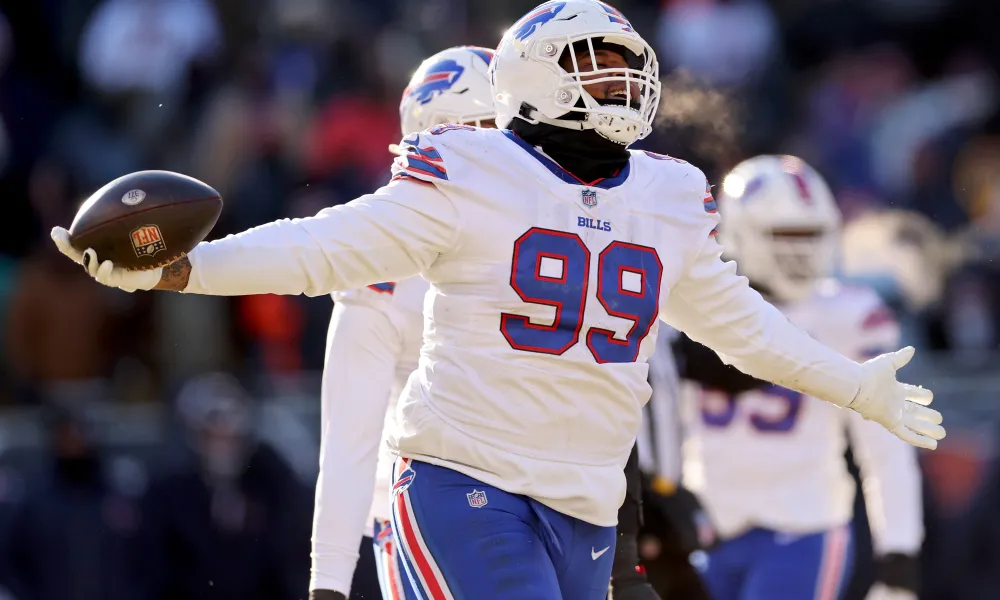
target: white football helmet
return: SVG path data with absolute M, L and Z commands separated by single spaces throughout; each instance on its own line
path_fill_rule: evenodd
M 821 176 L 801 159 L 793 156 L 762 155 L 743 161 L 725 176 L 717 202 L 722 221 L 719 231 L 719 240 L 728 256 L 737 262 L 740 272 L 754 282 L 763 286 L 780 301 L 795 301 L 803 299 L 812 292 L 817 281 L 833 275 L 837 266 L 840 243 L 842 216 L 831 191 Z
M 414 73 L 402 96 L 400 107 L 401 130 L 404 136 L 422 131 L 435 125 L 449 123 L 479 126 L 495 118 L 495 114 L 488 74 L 489 65 L 494 55 L 494 50 L 471 46 L 458 46 L 441 51 L 424 60 Z
M 627 146 L 650 133 L 660 97 L 659 67 L 653 49 L 634 30 L 620 11 L 598 0 L 559 0 L 541 4 L 518 21 L 505 33 L 490 68 L 498 127 L 505 128 L 516 118 L 573 129 L 594 129 L 605 138 Z M 607 45 L 623 46 L 628 67 L 580 70 L 575 53 L 589 50 L 591 65 L 597 65 L 596 52 Z M 625 83 L 624 103 L 600 103 L 584 87 L 610 81 Z

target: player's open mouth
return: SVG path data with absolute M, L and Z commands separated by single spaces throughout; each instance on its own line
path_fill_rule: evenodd
M 634 93 L 629 104 L 628 92 L 625 85 L 616 85 L 608 90 L 605 97 L 599 100 L 599 104 L 615 106 L 624 106 L 628 105 L 632 108 L 638 110 L 640 106 L 638 97 Z

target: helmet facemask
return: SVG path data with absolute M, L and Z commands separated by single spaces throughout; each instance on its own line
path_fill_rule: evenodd
M 837 257 L 838 232 L 834 229 L 817 227 L 778 227 L 767 229 L 758 229 L 750 236 L 737 236 L 737 262 L 743 274 L 763 287 L 778 300 L 791 302 L 803 300 L 811 294 L 819 281 L 834 274 Z
M 619 144 L 628 145 L 649 134 L 660 97 L 659 68 L 653 51 L 641 38 L 604 34 L 584 34 L 547 37 L 537 40 L 534 50 L 538 59 L 552 63 L 560 71 L 554 94 L 555 103 L 567 112 L 555 120 L 539 116 L 538 121 L 568 128 L 591 128 L 607 139 Z M 621 66 L 602 66 L 610 62 L 621 63 Z

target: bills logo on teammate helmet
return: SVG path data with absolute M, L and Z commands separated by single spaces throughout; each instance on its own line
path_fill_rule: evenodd
M 514 40 L 523 41 L 527 38 L 540 26 L 545 24 L 557 15 L 565 6 L 566 2 L 563 1 L 559 2 L 549 2 L 542 5 L 535 11 L 523 18 L 521 22 L 515 24 L 515 29 L 513 34 Z
M 430 67 L 427 71 L 423 80 L 404 91 L 403 99 L 414 97 L 421 105 L 429 102 L 436 96 L 450 89 L 464 71 L 463 67 L 453 60 L 444 60 Z
M 630 23 L 624 15 L 624 14 L 613 7 L 602 2 L 597 2 L 602 6 L 603 10 L 607 13 L 610 21 L 617 24 L 623 25 L 626 29 L 631 31 L 632 27 Z
M 763 176 L 752 178 L 748 183 L 747 183 L 740 198 L 745 200 L 754 195 L 763 187 L 765 180 Z
M 466 48 L 478 56 L 488 65 L 490 64 L 495 54 L 494 50 L 480 47 L 470 46 Z

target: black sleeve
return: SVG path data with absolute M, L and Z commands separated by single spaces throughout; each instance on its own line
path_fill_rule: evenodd
M 611 582 L 616 597 L 621 596 L 626 588 L 644 588 L 648 587 L 644 570 L 639 563 L 637 537 L 642 524 L 642 483 L 638 460 L 638 446 L 635 444 L 625 467 L 625 473 L 627 485 L 625 498 L 619 510 L 617 536 Z
M 627 484 L 626 495 L 618 514 L 618 532 L 631 535 L 637 535 L 642 525 L 642 482 L 638 458 L 638 444 L 634 445 L 624 470 Z
M 767 382 L 755 378 L 740 371 L 734 367 L 723 363 L 720 357 L 712 350 L 703 345 L 692 340 L 682 333 L 674 343 L 673 347 L 678 367 L 679 376 L 684 379 L 698 383 L 704 387 L 723 391 L 733 395 L 767 386 Z
M 910 591 L 914 594 L 919 595 L 921 588 L 921 567 L 919 557 L 895 553 L 891 553 L 875 559 L 875 580 L 882 583 L 888 587 Z

